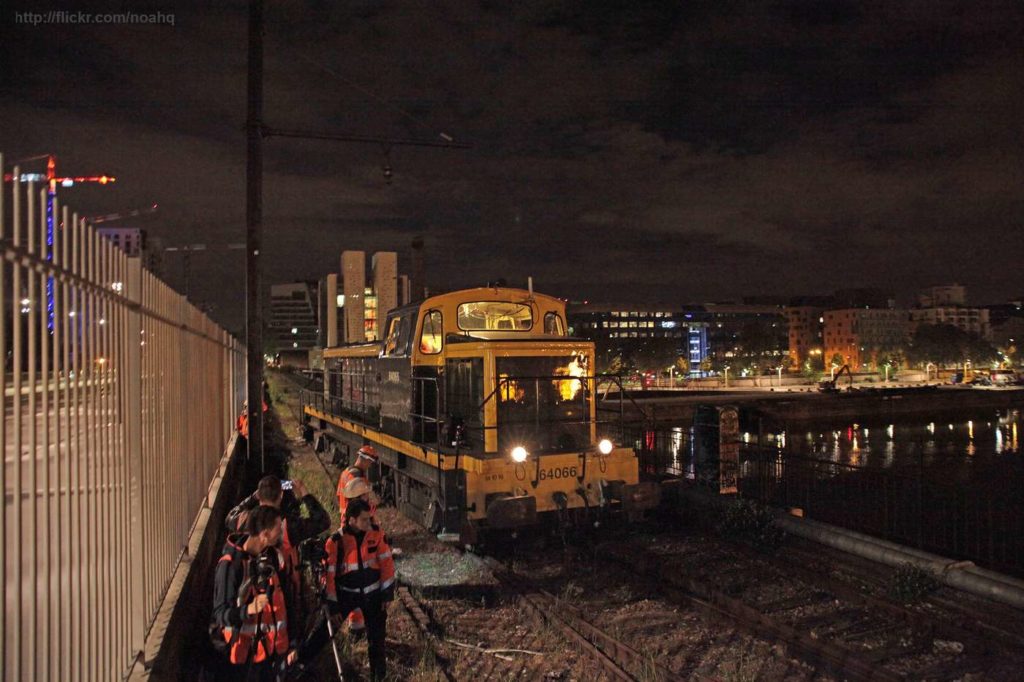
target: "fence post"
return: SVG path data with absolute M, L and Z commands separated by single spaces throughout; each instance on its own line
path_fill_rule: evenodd
M 131 562 L 138 568 L 129 572 L 131 603 L 130 616 L 131 650 L 142 656 L 144 648 L 146 628 L 145 572 L 149 570 L 148 553 L 145 543 L 144 480 L 142 442 L 142 388 L 143 372 L 140 336 L 141 324 L 141 313 L 135 309 L 126 310 L 127 321 L 125 331 L 126 359 L 123 378 L 126 396 L 126 442 L 131 526 L 130 535 L 131 554 L 135 559 Z M 127 258 L 124 286 L 125 297 L 135 304 L 142 305 L 142 271 L 140 258 Z
M 919 454 L 918 479 L 917 491 L 918 503 L 917 544 L 918 549 L 923 548 L 923 538 L 925 517 L 924 510 L 924 455 L 922 450 Z

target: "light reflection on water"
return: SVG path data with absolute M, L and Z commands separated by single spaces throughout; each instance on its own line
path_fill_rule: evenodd
M 998 458 L 1020 454 L 1018 435 L 1022 418 L 1019 409 L 997 413 L 994 418 L 973 418 L 945 424 L 945 428 L 936 429 L 935 423 L 922 420 L 874 424 L 864 423 L 830 424 L 827 429 L 806 430 L 806 425 L 795 431 L 765 434 L 765 445 L 773 445 L 786 451 L 848 464 L 888 467 L 910 465 L 932 464 L 952 458 L 968 461 L 977 457 Z
M 1023 418 L 1020 409 L 1002 412 L 965 415 L 961 421 L 945 422 L 937 428 L 935 423 L 925 419 L 875 423 L 863 417 L 856 422 L 802 425 L 796 429 L 773 432 L 767 429 L 759 435 L 756 430 L 739 433 L 741 441 L 751 447 L 772 448 L 785 452 L 848 465 L 888 468 L 921 467 L 941 472 L 953 480 L 984 464 L 989 471 L 1024 472 L 1018 436 Z M 659 458 L 657 470 L 693 481 L 709 474 L 701 469 L 710 456 L 692 425 L 673 426 L 656 437 L 654 432 L 647 432 L 648 444 Z M 717 442 L 717 432 L 711 439 Z M 643 445 L 638 438 L 636 447 Z

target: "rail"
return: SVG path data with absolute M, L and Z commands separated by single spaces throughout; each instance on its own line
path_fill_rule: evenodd
M 146 639 L 204 502 L 244 396 L 244 347 L 141 266 L 140 259 L 126 256 L 40 186 L 14 181 L 0 189 L 0 357 L 5 358 L 0 380 L 0 440 L 5 448 L 0 480 L 5 502 L 0 510 L 0 543 L 4 548 L 0 610 L 3 680 L 115 679 L 124 677 L 141 656 Z

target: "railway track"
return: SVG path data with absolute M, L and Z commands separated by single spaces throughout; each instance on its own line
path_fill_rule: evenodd
M 554 633 L 579 651 L 582 657 L 582 673 L 589 673 L 585 679 L 621 682 L 635 682 L 639 680 L 662 680 L 669 682 L 687 679 L 676 674 L 650 656 L 639 651 L 590 622 L 582 611 L 517 575 L 496 561 L 490 563 L 506 597 L 512 602 L 518 615 L 530 622 L 525 629 L 529 634 L 518 641 L 516 648 L 494 648 L 457 641 L 429 615 L 429 608 L 404 587 L 398 589 L 398 600 L 421 633 L 423 641 L 444 679 L 451 681 L 464 679 L 501 680 L 518 678 L 533 679 L 560 679 L 559 675 L 546 671 L 547 664 L 544 656 L 551 647 L 550 633 Z M 495 626 L 481 620 L 473 623 L 477 639 L 508 642 L 511 633 L 505 630 L 490 632 Z
M 773 559 L 809 580 L 826 581 L 828 586 L 844 591 L 853 591 L 878 608 L 887 609 L 924 631 L 931 630 L 938 638 L 970 641 L 974 653 L 997 653 L 1001 650 L 1024 651 L 1024 613 L 1011 607 L 994 604 L 949 588 L 937 591 L 913 605 L 895 604 L 885 596 L 892 573 L 891 568 L 818 545 L 791 539 L 784 554 Z
M 703 538 L 699 547 L 686 548 L 684 538 L 658 537 L 651 547 L 626 539 L 601 550 L 602 561 L 617 563 L 645 593 L 710 615 L 767 642 L 784 644 L 784 651 L 842 677 L 855 680 L 954 679 L 981 672 L 989 679 L 1019 679 L 1024 657 L 1020 652 L 1024 637 L 980 611 L 929 599 L 928 608 L 901 606 L 879 595 L 887 578 L 878 567 L 859 566 L 860 574 L 851 576 L 847 560 L 794 544 L 771 560 L 739 546 Z M 685 642 L 677 636 L 676 647 L 663 658 L 652 659 L 641 628 L 633 624 L 627 638 L 596 626 L 593 613 L 587 613 L 500 565 L 496 572 L 521 613 L 533 621 L 535 631 L 552 631 L 577 647 L 598 672 L 598 678 L 611 680 L 708 678 L 719 647 L 738 645 L 726 629 L 700 642 Z M 515 675 L 542 676 L 542 667 L 527 654 L 504 656 L 474 642 L 463 642 L 462 659 L 475 658 L 468 668 L 478 679 L 501 679 Z M 461 679 L 450 666 L 455 647 L 408 591 L 401 599 L 448 679 Z M 787 668 L 782 672 L 759 667 L 751 679 L 779 679 L 774 675 L 814 678 L 813 672 Z M 543 649 L 545 643 L 529 632 L 523 636 L 523 649 Z M 676 632 L 686 625 L 665 617 L 659 633 Z M 507 642 L 506 633 L 493 632 L 492 642 Z M 334 469 L 317 457 L 329 479 Z M 656 626 L 647 637 L 659 637 Z M 483 617 L 479 626 L 488 629 Z
M 754 635 L 784 644 L 791 653 L 850 680 L 958 679 L 969 673 L 986 672 L 986 679 L 1016 679 L 1019 669 L 1007 663 L 1004 671 L 993 670 L 994 643 L 978 632 L 881 599 L 834 578 L 826 566 L 775 558 L 770 561 L 739 548 L 726 547 L 696 555 L 666 541 L 656 550 L 633 543 L 620 543 L 605 550 L 604 555 L 648 581 L 656 582 L 668 598 L 729 620 Z

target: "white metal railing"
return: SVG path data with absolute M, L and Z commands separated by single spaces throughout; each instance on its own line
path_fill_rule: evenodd
M 0 380 L 0 437 L 4 454 L 0 477 L 5 500 L 0 510 L 2 597 L 0 601 L 0 644 L 3 680 L 121 680 L 138 657 L 222 455 L 245 391 L 245 348 L 161 281 L 99 235 L 81 218 L 48 196 L 46 186 L 5 181 L 0 196 L 0 356 L 5 360 Z M 52 217 L 52 243 L 47 242 L 48 215 Z

